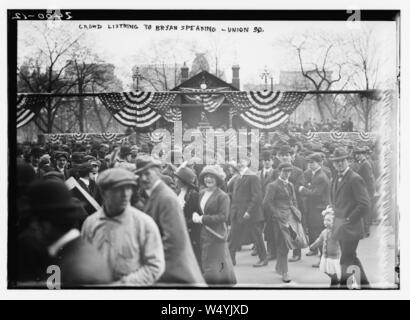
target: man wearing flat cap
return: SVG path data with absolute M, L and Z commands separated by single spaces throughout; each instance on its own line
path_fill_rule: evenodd
M 64 175 L 64 178 L 65 180 L 69 178 L 70 176 L 69 170 L 67 168 L 68 161 L 69 157 L 67 152 L 63 151 L 57 151 L 55 154 L 54 159 L 55 157 L 55 166 L 56 170 Z
M 155 284 L 165 270 L 165 263 L 162 243 L 159 229 L 151 217 L 130 205 L 130 201 L 133 191 L 133 187 L 137 186 L 136 179 L 134 174 L 122 168 L 114 168 L 106 170 L 100 174 L 97 180 L 97 186 L 100 190 L 104 200 L 102 208 L 87 218 L 82 226 L 82 236 L 96 247 L 108 263 L 113 273 L 115 285 L 149 286 Z
M 311 177 L 310 182 L 306 187 L 302 186 L 299 187 L 299 192 L 306 200 L 306 216 L 310 245 L 319 237 L 323 229 L 323 219 L 322 212 L 330 203 L 330 182 L 327 176 L 321 167 L 322 157 L 320 153 L 312 153 L 307 159 L 309 169 Z M 309 256 L 317 255 L 318 251 L 306 253 Z M 315 263 L 314 267 L 319 267 L 319 265 Z
M 282 276 L 282 281 L 286 283 L 291 282 L 288 272 L 288 254 L 291 247 L 290 244 L 289 221 L 292 214 L 292 206 L 297 206 L 294 186 L 289 180 L 292 170 L 292 164 L 284 162 L 279 165 L 278 169 L 280 173 L 278 179 L 268 185 L 265 196 L 263 200 L 264 211 L 269 213 L 269 219 L 272 219 L 274 231 L 273 233 L 275 238 L 274 244 L 276 248 L 276 256 L 277 260 L 276 265 L 276 272 Z
M 294 185 L 298 209 L 302 212 L 302 217 L 304 214 L 304 206 L 302 198 L 299 192 L 301 186 L 305 185 L 304 173 L 301 169 L 297 167 L 292 164 L 293 151 L 289 145 L 282 145 L 278 152 L 278 157 L 281 163 L 286 163 L 291 165 L 291 173 L 289 177 L 289 181 Z M 298 262 L 301 258 L 301 250 L 297 249 L 293 251 L 293 255 L 289 261 L 292 262 Z M 280 170 L 275 170 L 273 175 L 275 180 L 280 176 Z M 305 218 L 303 218 L 303 222 L 305 222 Z
M 357 256 L 357 249 L 359 242 L 364 236 L 364 227 L 363 220 L 369 209 L 370 205 L 370 201 L 367 189 L 364 181 L 359 175 L 349 168 L 348 159 L 349 155 L 344 148 L 336 148 L 333 154 L 330 158 L 337 172 L 337 177 L 333 180 L 331 188 L 331 204 L 335 215 L 333 235 L 334 239 L 340 242 L 341 256 L 340 261 L 342 274 L 340 282 L 341 286 L 346 286 L 350 278 L 354 276 L 358 284 L 364 287 L 369 285 L 369 283 L 361 263 Z
M 150 156 L 145 155 L 137 158 L 136 163 L 137 168 L 136 173 L 139 177 L 140 185 L 145 191 L 148 197 L 144 210 L 149 216 L 153 218 L 160 230 L 163 244 L 165 259 L 165 271 L 161 278 L 158 280 L 158 284 L 193 285 L 201 285 L 205 283 L 191 245 L 185 220 L 182 207 L 175 192 L 161 180 L 161 163 Z

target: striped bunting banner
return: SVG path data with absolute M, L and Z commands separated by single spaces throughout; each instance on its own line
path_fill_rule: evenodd
M 302 102 L 306 95 L 306 93 L 298 92 L 293 92 L 252 91 L 248 92 L 234 92 L 225 94 L 226 98 L 233 104 L 239 114 L 245 121 L 259 129 L 271 129 L 286 121 L 289 117 Z
M 115 119 L 125 126 L 134 127 L 146 127 L 151 125 L 163 117 L 168 121 L 174 122 L 180 120 L 182 116 L 181 111 L 177 108 L 172 108 L 170 107 L 177 95 L 172 93 L 146 92 L 137 91 L 138 92 L 109 93 L 103 93 L 98 95 L 101 101 L 110 113 L 112 113 Z
M 209 112 L 213 112 L 217 110 L 224 101 L 226 97 L 222 94 L 213 94 L 221 91 L 230 90 L 226 87 L 220 87 L 222 88 L 208 89 L 199 89 L 185 88 L 181 88 L 181 91 L 185 92 L 194 93 L 199 93 L 194 95 L 185 95 L 185 98 L 190 101 L 204 106 L 205 111 Z
M 27 124 L 38 114 L 41 109 L 45 104 L 47 100 L 47 96 L 35 95 L 29 95 L 21 94 L 17 96 L 17 129 Z

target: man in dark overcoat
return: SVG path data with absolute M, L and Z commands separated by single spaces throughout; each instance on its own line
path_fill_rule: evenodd
M 306 187 L 302 186 L 300 188 L 300 193 L 306 200 L 306 209 L 307 223 L 309 238 L 309 244 L 312 244 L 319 236 L 324 227 L 323 224 L 323 219 L 322 212 L 330 203 L 330 183 L 329 179 L 321 167 L 322 158 L 319 153 L 314 153 L 307 158 L 309 170 L 311 171 L 312 176 L 310 181 Z M 317 252 L 307 252 L 308 256 L 317 254 Z M 313 266 L 318 267 L 318 264 Z
M 164 273 L 157 284 L 204 285 L 205 283 L 191 245 L 185 220 L 182 208 L 175 192 L 162 181 L 160 177 L 161 163 L 149 156 L 139 156 L 136 162 L 137 168 L 136 173 L 140 178 L 140 184 L 148 196 L 148 199 L 145 205 L 144 212 L 151 216 L 157 224 L 160 230 L 164 249 L 166 268 Z
M 364 225 L 363 220 L 369 209 L 370 205 L 370 201 L 367 189 L 364 181 L 359 175 L 349 168 L 348 161 L 349 156 L 346 150 L 342 148 L 336 148 L 330 159 L 332 161 L 337 172 L 337 175 L 332 183 L 331 190 L 331 202 L 335 217 L 333 235 L 335 239 L 339 241 L 341 249 L 341 257 L 340 261 L 342 273 L 341 280 L 341 286 L 347 286 L 348 281 L 354 275 L 356 282 L 363 287 L 369 285 L 369 283 L 362 265 L 357 255 L 357 249 L 359 242 L 364 236 Z
M 264 219 L 261 205 L 262 197 L 261 182 L 257 175 L 248 168 L 251 162 L 249 157 L 243 157 L 240 161 L 238 167 L 240 174 L 234 186 L 231 205 L 231 230 L 229 242 L 229 248 L 233 263 L 237 263 L 235 257 L 237 252 L 241 246 L 242 236 L 246 227 L 246 222 L 249 222 L 253 242 L 255 245 L 260 260 L 253 266 L 256 267 L 266 266 L 268 263 L 266 250 L 262 235 L 263 223 Z

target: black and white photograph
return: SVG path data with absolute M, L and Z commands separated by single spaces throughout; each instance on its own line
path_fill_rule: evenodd
M 340 290 L 400 289 L 400 267 L 399 218 L 397 200 L 399 170 L 400 10 L 285 10 L 78 10 L 41 8 L 37 10 L 8 10 L 8 209 L 7 274 L 7 289 L 182 289 L 198 290 L 221 289 L 317 289 Z

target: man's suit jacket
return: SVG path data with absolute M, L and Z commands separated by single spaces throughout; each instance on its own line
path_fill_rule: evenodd
M 297 207 L 295 192 L 293 184 L 290 181 L 287 185 L 281 179 L 277 179 L 268 185 L 265 196 L 263 202 L 264 211 L 269 213 L 269 219 L 273 219 L 277 221 L 284 226 L 289 222 L 290 215 L 292 214 L 291 206 Z
M 232 222 L 237 221 L 235 222 L 241 223 L 244 221 L 243 216 L 247 211 L 250 216 L 250 220 L 254 222 L 263 221 L 264 219 L 261 205 L 262 199 L 262 195 L 261 182 L 256 174 L 247 169 L 243 176 L 239 177 L 237 181 L 235 182 L 232 196 L 231 213 Z
M 298 207 L 303 213 L 305 211 L 304 204 L 299 192 L 299 187 L 305 185 L 305 179 L 304 172 L 299 168 L 295 166 L 293 166 L 291 174 L 289 178 L 289 180 L 292 184 L 294 188 Z M 274 180 L 278 179 L 280 172 L 277 168 L 272 176 Z
M 87 192 L 92 196 L 94 197 L 95 193 L 95 187 L 96 189 L 95 181 L 91 180 L 89 180 L 89 184 L 88 186 L 80 179 L 77 180 L 77 181 L 80 186 Z
M 323 170 L 319 169 L 313 176 L 312 170 L 309 170 L 311 176 L 310 183 L 300 192 L 303 197 L 305 197 L 306 201 L 307 218 L 309 222 L 309 225 L 319 227 L 323 226 L 323 218 L 321 212 L 329 205 L 330 201 L 330 183 L 329 179 Z
M 152 192 L 145 206 L 144 211 L 154 219 L 158 226 L 161 234 L 164 250 L 166 266 L 166 270 L 158 282 L 172 284 L 186 284 L 199 285 L 205 283 L 193 251 L 190 241 L 184 216 L 182 208 L 174 191 L 162 181 L 161 181 Z
M 305 158 L 304 158 L 300 155 L 296 154 L 295 157 L 294 161 L 294 165 L 303 171 L 305 171 L 307 167 L 307 162 Z
M 364 181 L 366 185 L 370 198 L 372 198 L 375 192 L 375 181 L 372 167 L 369 161 L 365 160 L 360 163 L 357 163 L 354 169 L 362 178 Z
M 360 240 L 364 235 L 363 218 L 368 211 L 370 206 L 370 201 L 366 186 L 363 179 L 350 168 L 348 170 L 340 182 L 339 183 L 337 177 L 333 180 L 331 190 L 331 201 L 335 214 L 334 230 L 333 235 L 335 239 L 342 240 Z
M 272 168 L 269 172 L 265 178 L 263 174 L 264 170 L 263 169 L 259 171 L 258 172 L 258 177 L 260 178 L 262 191 L 262 196 L 263 198 L 266 192 L 266 188 L 268 184 L 274 181 L 273 176 L 274 171 Z

